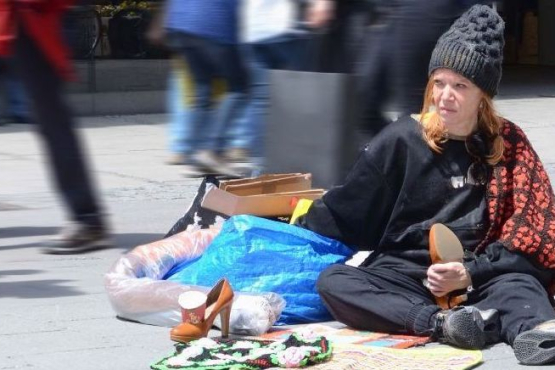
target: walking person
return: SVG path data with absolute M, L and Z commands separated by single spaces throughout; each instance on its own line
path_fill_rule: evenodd
M 110 246 L 105 220 L 95 192 L 81 145 L 74 127 L 74 121 L 70 111 L 63 97 L 63 80 L 71 77 L 72 71 L 67 49 L 62 37 L 61 20 L 65 10 L 71 5 L 72 0 L 53 0 L 49 1 L 31 0 L 0 0 L 0 56 L 9 56 L 13 57 L 36 117 L 37 128 L 43 140 L 55 182 L 61 196 L 67 205 L 72 223 L 60 233 L 57 239 L 44 249 L 46 253 L 61 254 L 79 253 Z
M 201 0 L 168 0 L 165 27 L 167 34 L 167 44 L 175 53 L 180 55 L 185 59 L 193 82 L 190 118 L 191 122 L 189 143 L 191 147 L 185 155 L 188 162 L 206 173 L 235 174 L 230 163 L 245 160 L 237 154 L 242 153 L 244 148 L 233 146 L 237 125 L 243 114 L 246 104 L 248 83 L 247 74 L 238 45 L 237 31 L 238 0 L 216 0 L 208 2 Z M 221 100 L 217 100 L 212 83 L 219 78 L 225 81 L 226 91 Z
M 461 14 L 475 4 L 484 1 L 474 0 L 435 0 L 423 1 L 401 0 L 386 1 L 373 0 L 375 12 L 372 25 L 368 27 L 366 45 L 355 72 L 358 76 L 358 89 L 362 108 L 361 129 L 367 140 L 373 137 L 391 121 L 386 112 L 390 107 L 401 116 L 417 112 L 421 107 L 421 97 L 427 84 L 426 73 L 429 57 L 437 40 Z
M 298 0 L 242 0 L 241 9 L 241 37 L 250 77 L 250 93 L 244 119 L 239 127 L 234 146 L 247 148 L 258 164 L 262 166 L 264 154 L 264 139 L 269 100 L 269 75 L 271 69 L 292 70 L 304 70 L 309 68 L 310 58 L 309 51 L 312 40 L 312 32 L 324 27 L 333 19 L 335 8 L 335 0 L 317 0 L 309 2 Z
M 555 364 L 555 314 L 552 289 L 555 285 L 555 196 L 544 167 L 523 131 L 515 124 L 497 115 L 492 99 L 496 95 L 501 77 L 504 40 L 504 21 L 490 6 L 476 5 L 462 15 L 439 39 L 431 55 L 423 108 L 420 115 L 406 116 L 389 125 L 371 141 L 342 186 L 332 189 L 312 205 L 307 214 L 298 220 L 298 225 L 364 250 L 374 251 L 361 266 L 334 265 L 323 271 L 318 280 L 317 288 L 326 306 L 336 319 L 357 329 L 426 336 L 457 347 L 477 349 L 501 341 L 511 345 L 518 360 L 526 365 Z M 460 241 L 464 249 L 464 260 L 431 264 L 431 228 L 438 223 L 446 225 Z M 467 297 L 463 305 L 443 309 L 436 302 L 437 297 L 448 297 L 465 293 Z

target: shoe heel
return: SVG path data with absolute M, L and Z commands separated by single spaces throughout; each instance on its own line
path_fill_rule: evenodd
M 223 337 L 229 337 L 230 319 L 231 309 L 231 305 L 230 305 L 223 308 L 222 309 L 220 313 L 221 327 L 222 338 Z

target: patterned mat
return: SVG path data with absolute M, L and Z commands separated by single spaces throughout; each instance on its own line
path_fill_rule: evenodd
M 387 370 L 391 369 L 402 370 L 463 370 L 472 368 L 482 362 L 482 352 L 477 350 L 464 350 L 446 347 L 418 348 L 409 348 L 427 343 L 430 338 L 359 331 L 354 330 L 344 327 L 337 327 L 320 324 L 310 324 L 289 329 L 271 332 L 257 338 L 247 337 L 239 337 L 225 341 L 233 344 L 233 349 L 236 353 L 239 347 L 249 351 L 249 355 L 260 355 L 259 350 L 251 346 L 246 346 L 247 342 L 261 341 L 260 349 L 267 345 L 273 346 L 290 341 L 292 337 L 303 338 L 320 338 L 330 342 L 333 350 L 330 360 L 327 356 L 327 362 L 317 364 L 312 363 L 308 368 L 318 370 Z M 205 356 L 200 353 L 190 353 L 192 348 L 178 344 L 176 352 L 151 365 L 152 369 L 164 370 L 175 369 L 229 369 L 229 363 L 219 363 L 227 358 L 225 352 L 219 348 L 213 348 L 214 358 L 209 359 L 210 365 L 199 360 Z M 265 368 L 269 370 L 284 367 L 295 367 L 272 361 L 265 363 L 255 361 L 248 364 L 234 353 L 230 358 L 240 361 L 236 365 L 238 369 L 258 369 Z M 284 355 L 277 355 L 274 350 L 267 353 L 274 359 L 286 358 L 284 349 L 280 348 Z M 301 362 L 297 366 L 310 365 L 310 362 Z M 295 350 L 314 347 L 296 347 Z M 183 362 L 185 353 L 188 361 Z M 207 338 L 199 341 L 212 341 Z M 182 363 L 172 363 L 177 360 Z M 270 367 L 276 364 L 280 367 Z M 256 353 L 251 353 L 253 349 Z M 320 361 L 324 360 L 323 356 Z
M 408 348 L 425 344 L 430 341 L 428 337 L 422 337 L 403 335 L 397 335 L 355 330 L 345 327 L 339 328 L 323 324 L 309 324 L 285 330 L 275 331 L 262 335 L 261 338 L 268 339 L 279 340 L 287 338 L 292 332 L 310 330 L 319 335 L 324 336 L 334 344 L 355 344 L 364 346 L 385 347 L 400 349 Z
M 288 337 L 293 332 L 310 330 L 315 334 L 325 336 L 333 345 L 333 355 L 331 360 L 325 363 L 314 365 L 309 369 L 322 370 L 368 370 L 372 369 L 420 370 L 460 370 L 469 369 L 482 362 L 482 352 L 477 350 L 464 350 L 443 347 L 429 348 L 406 349 L 411 347 L 420 346 L 430 342 L 430 338 L 404 335 L 398 335 L 354 330 L 347 327 L 338 327 L 322 324 L 309 324 L 285 330 L 276 331 L 265 334 L 261 337 L 268 339 L 281 340 Z
M 425 348 L 404 350 L 388 348 L 381 348 L 372 346 L 352 345 L 335 345 L 333 351 L 333 357 L 329 362 L 312 366 L 309 368 L 316 370 L 388 370 L 392 369 L 401 370 L 459 370 L 470 369 L 482 362 L 482 353 L 478 350 L 464 350 L 452 348 Z

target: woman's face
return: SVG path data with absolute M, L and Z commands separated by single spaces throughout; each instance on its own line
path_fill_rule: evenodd
M 477 120 L 479 107 L 483 94 L 480 88 L 466 78 L 451 70 L 447 69 L 438 69 L 432 74 L 433 84 L 433 101 L 441 120 L 448 132 L 455 135 L 466 136 L 475 131 L 477 124 Z

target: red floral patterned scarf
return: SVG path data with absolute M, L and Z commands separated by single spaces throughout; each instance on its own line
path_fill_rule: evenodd
M 512 122 L 505 121 L 501 134 L 504 140 L 504 157 L 493 169 L 493 175 L 488 185 L 487 200 L 489 209 L 490 227 L 486 237 L 478 247 L 477 252 L 483 250 L 489 243 L 499 240 L 507 249 L 524 253 L 530 255 L 540 266 L 550 269 L 555 269 L 555 197 L 547 174 L 537 154 L 532 147 L 523 131 Z

